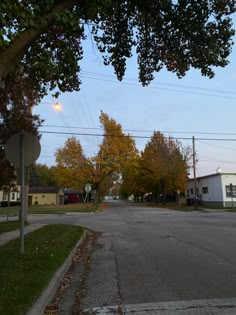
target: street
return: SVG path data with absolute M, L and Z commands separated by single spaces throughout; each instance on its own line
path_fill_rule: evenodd
M 236 231 L 236 214 L 227 212 L 183 212 L 142 206 L 115 201 L 107 204 L 107 208 L 103 212 L 97 213 L 39 216 L 30 216 L 30 223 L 59 223 L 78 224 L 96 232 L 87 245 L 90 252 L 90 267 L 87 271 L 84 283 L 86 293 L 81 301 L 80 310 L 88 310 L 97 314 L 109 314 L 109 306 L 114 306 L 118 314 L 123 314 L 120 306 L 128 306 L 126 314 L 131 314 L 132 310 L 150 308 L 149 314 L 159 314 L 158 311 L 150 312 L 158 305 L 165 308 L 167 304 L 161 302 L 167 302 L 172 311 L 179 310 L 181 315 L 186 313 L 180 308 L 198 309 L 204 306 L 211 308 L 211 313 L 204 312 L 199 314 L 219 314 L 213 310 L 221 309 L 220 314 L 235 314 L 236 278 L 236 253 L 235 249 Z M 62 299 L 59 307 L 58 314 L 70 314 L 70 310 L 75 306 L 76 301 L 72 299 Z M 76 293 L 80 286 L 79 281 L 72 281 L 65 296 L 69 296 L 68 292 Z M 221 311 L 223 306 L 229 310 L 225 313 Z M 162 314 L 172 314 L 170 310 Z M 194 314 L 189 311 L 185 314 Z M 82 271 L 78 268 L 77 273 Z

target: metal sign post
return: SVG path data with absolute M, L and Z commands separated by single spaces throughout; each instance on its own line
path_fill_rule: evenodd
M 177 190 L 178 198 L 178 208 L 180 208 L 180 190 Z
M 87 202 L 87 197 L 88 199 L 89 193 L 90 193 L 92 188 L 92 184 L 86 184 L 85 187 L 86 194 L 84 202 Z
M 24 253 L 24 221 L 25 203 L 28 202 L 25 198 L 24 192 L 25 180 L 25 167 L 29 167 L 31 165 L 36 161 L 40 154 L 41 148 L 38 137 L 29 133 L 23 131 L 14 135 L 7 141 L 5 148 L 5 154 L 10 163 L 20 168 L 20 179 L 21 191 L 20 195 L 21 199 L 20 208 L 20 254 L 23 255 Z
M 231 196 L 232 210 L 233 208 L 233 187 L 232 183 L 230 183 L 230 188 Z
M 24 207 L 25 203 L 24 192 L 24 169 L 25 165 L 24 160 L 24 133 L 21 133 L 20 138 L 20 176 L 21 190 L 20 194 L 21 198 L 20 209 L 20 254 L 23 255 L 24 253 Z

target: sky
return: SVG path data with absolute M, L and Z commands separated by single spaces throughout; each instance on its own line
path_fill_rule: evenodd
M 127 64 L 126 74 L 122 82 L 118 81 L 111 66 L 104 66 L 99 52 L 95 51 L 88 38 L 84 48 L 84 58 L 81 64 L 82 71 L 81 76 L 82 83 L 80 92 L 62 93 L 57 100 L 53 99 L 50 95 L 46 96 L 39 105 L 34 107 L 33 114 L 39 114 L 44 121 L 44 125 L 39 129 L 42 133 L 41 144 L 41 153 L 37 163 L 47 164 L 49 166 L 55 165 L 55 150 L 61 148 L 69 137 L 74 136 L 79 140 L 86 156 L 94 156 L 98 151 L 98 146 L 102 140 L 102 131 L 99 120 L 101 110 L 120 123 L 125 133 L 130 133 L 134 138 L 138 149 L 143 150 L 154 131 L 160 131 L 166 136 L 171 136 L 177 138 L 185 145 L 192 146 L 192 136 L 196 137 L 195 144 L 197 161 L 196 168 L 196 176 L 202 176 L 215 173 L 218 167 L 223 172 L 236 172 L 236 90 L 235 86 L 236 78 L 236 46 L 234 46 L 230 58 L 230 64 L 224 68 L 217 68 L 213 79 L 201 76 L 200 71 L 191 69 L 183 79 L 178 79 L 175 74 L 163 70 L 155 74 L 155 80 L 147 87 L 143 87 L 138 80 L 138 68 L 135 57 L 131 58 Z M 56 100 L 64 107 L 58 113 L 54 110 L 52 104 Z M 61 132 L 66 134 L 57 134 Z

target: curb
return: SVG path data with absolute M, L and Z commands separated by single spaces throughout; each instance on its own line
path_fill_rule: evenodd
M 44 314 L 44 312 L 47 306 L 51 301 L 55 295 L 58 289 L 59 285 L 59 284 L 63 279 L 72 262 L 72 258 L 74 255 L 78 247 L 83 241 L 87 235 L 87 231 L 85 230 L 83 235 L 79 241 L 76 244 L 74 248 L 66 259 L 64 263 L 62 265 L 55 273 L 50 281 L 48 285 L 44 290 L 41 295 L 26 313 L 26 315 L 40 315 Z

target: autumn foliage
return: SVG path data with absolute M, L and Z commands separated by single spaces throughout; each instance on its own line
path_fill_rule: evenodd
M 152 137 L 145 147 L 145 148 L 141 155 L 140 163 L 141 177 L 143 181 L 143 184 L 147 191 L 151 191 L 156 197 L 161 194 L 173 194 L 178 190 L 183 192 L 185 190 L 188 168 L 188 164 L 190 156 L 190 148 L 186 147 L 184 148 L 180 142 L 171 138 L 165 138 L 163 134 L 155 131 Z
M 122 184 L 120 193 L 127 196 L 132 194 L 136 196 L 142 196 L 147 192 L 152 192 L 156 197 L 162 194 L 175 194 L 177 190 L 184 191 L 186 182 L 189 165 L 190 151 L 190 147 L 185 147 L 178 141 L 171 138 L 166 138 L 161 132 L 155 132 L 146 145 L 143 151 L 139 152 L 136 147 L 135 142 L 130 135 L 123 132 L 121 125 L 105 113 L 101 112 L 100 118 L 100 122 L 104 132 L 104 136 L 97 155 L 91 158 L 85 156 L 80 142 L 74 137 L 68 139 L 62 148 L 57 149 L 55 154 L 56 158 L 55 177 L 60 186 L 81 189 L 85 186 L 86 183 L 91 183 L 96 191 L 96 200 L 98 201 L 113 188 L 116 182 Z
M 92 164 L 89 158 L 85 157 L 82 147 L 79 141 L 74 137 L 67 140 L 62 148 L 57 149 L 55 154 L 56 160 L 56 164 L 55 173 L 57 180 L 59 186 L 63 187 L 67 187 L 81 189 L 85 184 L 91 177 L 93 170 Z

